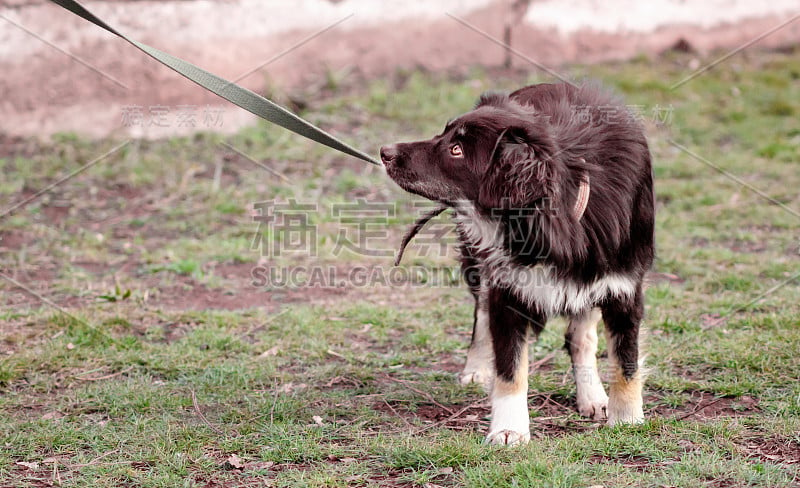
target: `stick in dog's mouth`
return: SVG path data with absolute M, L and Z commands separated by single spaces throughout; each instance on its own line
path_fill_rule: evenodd
M 403 256 L 404 251 L 408 244 L 430 220 L 434 218 L 450 207 L 446 205 L 442 205 L 430 211 L 429 211 L 419 218 L 414 223 L 406 232 L 403 238 L 394 263 L 394 266 L 399 266 Z

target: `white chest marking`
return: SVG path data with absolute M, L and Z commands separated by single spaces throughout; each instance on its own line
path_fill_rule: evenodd
M 545 265 L 525 266 L 515 263 L 510 255 L 502 247 L 503 234 L 497 222 L 482 217 L 470 206 L 459 206 L 456 221 L 461 227 L 469 244 L 473 246 L 483 255 L 481 259 L 481 276 L 488 284 L 508 287 L 522 300 L 538 308 L 547 315 L 576 314 L 591 308 L 608 296 L 633 296 L 636 291 L 636 283 L 630 277 L 619 274 L 610 274 L 603 276 L 588 284 L 577 283 L 571 280 L 559 278 L 552 266 Z

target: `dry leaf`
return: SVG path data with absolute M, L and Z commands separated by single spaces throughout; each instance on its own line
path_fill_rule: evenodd
M 314 415 L 312 418 L 314 422 L 318 425 L 322 426 L 324 423 L 322 417 L 317 415 Z
M 341 359 L 346 359 L 343 355 L 337 352 L 330 349 L 329 349 L 326 351 L 328 354 Z
M 231 454 L 223 464 L 222 466 L 224 469 L 233 470 L 231 469 L 244 470 L 244 464 L 240 458 L 235 454 Z
M 307 385 L 303 383 L 297 384 L 292 383 L 294 382 L 289 382 L 279 387 L 278 391 L 281 393 L 289 394 L 296 390 L 299 390 L 307 388 Z
M 37 470 L 39 466 L 39 464 L 35 462 L 29 462 L 19 461 L 14 464 L 19 465 L 27 468 L 31 470 Z
M 272 461 L 263 462 L 263 461 L 256 462 L 250 463 L 245 467 L 250 470 L 267 470 L 276 464 Z
M 701 327 L 704 330 L 717 327 L 726 325 L 727 319 L 719 314 L 717 313 L 707 313 L 700 316 L 702 322 Z
M 279 351 L 279 347 L 277 345 L 261 353 L 259 357 L 266 357 L 277 356 L 277 355 Z

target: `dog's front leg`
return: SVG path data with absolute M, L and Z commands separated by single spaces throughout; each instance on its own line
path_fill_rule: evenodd
M 497 288 L 488 289 L 488 305 L 489 325 L 494 353 L 495 376 L 491 393 L 491 402 L 492 418 L 488 435 L 484 441 L 489 444 L 511 445 L 528 443 L 530 437 L 530 425 L 527 398 L 528 374 L 528 353 L 527 338 L 530 320 L 544 324 L 544 317 L 532 317 L 528 309 L 508 290 Z
M 476 292 L 475 301 L 474 321 L 472 338 L 464 369 L 459 378 L 461 384 L 477 383 L 483 386 L 486 391 L 490 391 L 494 374 L 494 355 L 489 324 L 489 318 L 487 289 Z

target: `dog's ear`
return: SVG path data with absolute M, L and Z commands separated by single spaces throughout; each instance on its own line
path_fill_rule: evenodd
M 550 156 L 551 150 L 546 143 L 546 134 L 542 134 L 542 129 L 530 123 L 522 122 L 506 129 L 496 139 L 488 168 L 484 174 L 479 193 L 478 204 L 486 208 L 496 209 L 529 208 L 544 199 L 555 199 L 558 186 L 556 179 L 557 170 Z

